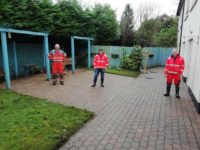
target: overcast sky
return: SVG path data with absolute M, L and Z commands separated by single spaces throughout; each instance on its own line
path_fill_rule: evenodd
M 126 4 L 129 3 L 130 3 L 134 10 L 136 12 L 141 3 L 153 4 L 157 6 L 159 9 L 159 13 L 162 14 L 167 14 L 171 16 L 172 15 L 176 15 L 176 11 L 178 6 L 179 0 L 79 0 L 82 4 L 88 6 L 92 6 L 96 3 L 106 4 L 110 4 L 113 9 L 116 10 L 118 21 L 120 20 L 121 16 L 122 13 L 124 9 Z M 55 2 L 58 0 L 52 0 Z
M 148 3 L 157 5 L 158 8 L 159 6 L 159 10 L 160 14 L 167 13 L 165 14 L 171 15 L 175 15 L 178 5 L 179 0 L 79 0 L 81 1 L 87 5 L 94 5 L 96 3 L 106 4 L 110 4 L 112 8 L 116 10 L 118 18 L 118 21 L 121 17 L 121 15 L 123 11 L 126 4 L 129 3 L 130 3 L 135 11 L 137 10 L 141 3 Z

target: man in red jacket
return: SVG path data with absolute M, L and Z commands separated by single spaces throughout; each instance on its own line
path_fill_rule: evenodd
M 64 51 L 60 50 L 60 46 L 59 44 L 55 44 L 55 49 L 50 51 L 48 56 L 51 61 L 52 59 L 52 71 L 53 85 L 56 85 L 57 81 L 57 76 L 61 77 L 60 78 L 60 84 L 63 85 L 64 85 L 63 75 L 64 73 L 64 65 L 63 67 L 64 58 L 66 57 L 66 53 Z
M 94 57 L 94 61 L 93 65 L 95 70 L 93 83 L 92 87 L 95 87 L 96 85 L 97 79 L 100 72 L 101 74 L 101 87 L 104 87 L 104 77 L 105 69 L 107 69 L 109 62 L 109 60 L 107 56 L 102 49 L 99 49 L 98 54 Z
M 167 78 L 167 87 L 166 94 L 163 95 L 165 96 L 169 96 L 170 94 L 171 85 L 173 80 L 174 80 L 175 87 L 176 91 L 176 98 L 180 98 L 179 93 L 179 87 L 181 79 L 181 77 L 180 77 L 182 74 L 184 70 L 184 60 L 178 53 L 177 49 L 173 49 L 172 52 L 172 54 L 167 60 L 164 72 L 166 74 Z

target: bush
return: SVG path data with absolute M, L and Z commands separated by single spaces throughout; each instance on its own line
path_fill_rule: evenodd
M 130 55 L 126 55 L 123 60 L 123 68 L 131 70 L 135 70 L 140 71 L 140 69 L 142 62 L 142 48 L 140 47 L 135 47 L 134 49 L 133 47 L 132 53 Z

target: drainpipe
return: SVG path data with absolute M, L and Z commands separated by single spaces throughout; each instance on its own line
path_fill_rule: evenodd
M 185 5 L 185 0 L 183 0 L 183 10 L 182 15 L 181 28 L 180 38 L 179 45 L 179 53 L 180 55 L 181 47 L 182 40 L 183 26 L 184 19 Z

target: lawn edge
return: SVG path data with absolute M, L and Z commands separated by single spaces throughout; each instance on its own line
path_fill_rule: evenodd
M 77 107 L 70 105 L 71 106 L 67 105 L 64 104 L 60 103 L 59 103 L 52 101 L 51 101 L 47 99 L 34 96 L 26 94 L 23 94 L 19 92 L 13 91 L 15 90 L 9 89 L 11 90 L 7 90 L 5 91 L 12 92 L 15 94 L 22 96 L 26 96 L 34 98 L 38 99 L 36 100 L 39 101 L 43 101 L 47 103 L 55 105 L 64 107 L 69 108 L 73 108 L 79 110 L 86 111 L 90 113 L 90 116 L 87 121 L 86 119 L 81 126 L 80 124 L 80 127 L 74 130 L 69 136 L 64 138 L 60 137 L 60 141 L 58 141 L 57 145 L 56 143 L 54 147 L 51 148 L 54 149 L 59 149 L 67 143 L 71 137 L 72 137 L 81 129 L 94 119 L 97 115 L 96 116 L 95 112 L 90 111 L 90 110 Z M 4 90 L 6 89 L 0 88 L 0 90 Z

